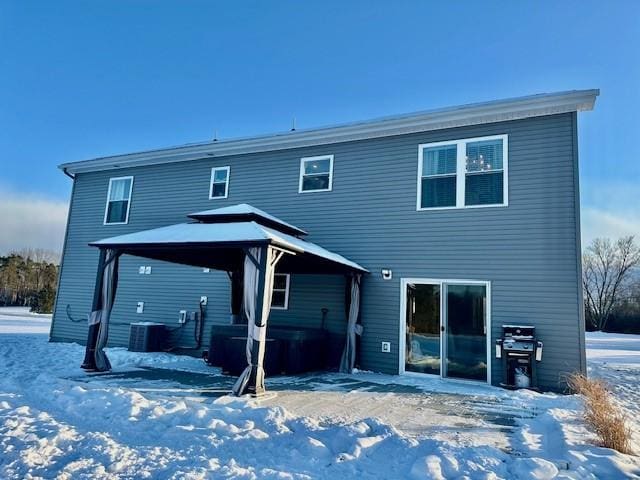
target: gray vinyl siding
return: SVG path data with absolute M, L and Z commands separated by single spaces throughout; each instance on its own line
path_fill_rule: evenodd
M 400 280 L 408 277 L 487 280 L 492 284 L 492 344 L 503 323 L 529 323 L 535 325 L 544 344 L 544 358 L 539 370 L 539 379 L 544 388 L 557 388 L 564 373 L 584 369 L 580 295 L 577 208 L 577 154 L 574 113 L 313 147 L 80 174 L 75 179 L 60 286 L 51 335 L 53 340 L 85 342 L 86 325 L 68 321 L 65 309 L 69 304 L 74 317 L 86 316 L 91 305 L 98 253 L 86 243 L 97 239 L 185 221 L 187 213 L 246 202 L 310 232 L 308 239 L 359 263 L 372 272 L 364 278 L 361 314 L 364 327 L 361 356 L 362 368 L 388 373 L 399 372 Z M 509 206 L 466 209 L 416 211 L 418 144 L 499 134 L 509 134 Z M 195 310 L 201 294 L 209 297 L 207 326 L 228 321 L 229 288 L 226 274 L 124 256 L 112 322 L 161 321 L 176 327 L 179 309 Z M 279 323 L 317 325 L 321 318 L 320 308 L 329 308 L 328 327 L 337 334 L 344 329 L 344 279 L 336 276 L 292 276 L 289 311 L 273 311 L 270 321 Z M 109 177 L 134 175 L 132 202 L 128 225 L 102 225 Z M 334 154 L 333 191 L 298 194 L 300 157 Z M 208 200 L 211 167 L 231 166 L 228 198 Z M 110 339 L 112 345 L 126 345 L 128 333 L 127 325 L 114 325 Z M 493 383 L 501 381 L 500 364 L 492 361 Z M 379 271 L 384 268 L 393 270 L 393 280 L 383 281 Z M 138 265 L 152 265 L 152 275 L 138 275 Z M 381 341 L 391 341 L 391 353 L 381 353 Z M 145 301 L 145 313 L 135 314 L 136 301 Z M 191 332 L 184 331 L 184 343 L 191 339 Z

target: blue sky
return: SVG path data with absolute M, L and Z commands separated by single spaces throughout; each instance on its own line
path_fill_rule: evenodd
M 62 162 L 210 139 L 216 129 L 220 138 L 287 130 L 294 115 L 301 128 L 459 104 L 545 92 L 587 88 L 602 89 L 594 111 L 580 115 L 579 126 L 584 237 L 640 233 L 640 114 L 640 1 L 489 2 L 394 2 L 356 1 L 288 2 L 128 1 L 30 2 L 5 0 L 0 5 L 0 215 L 7 220 L 0 236 L 0 252 L 23 242 L 31 246 L 59 248 L 71 183 L 55 166 Z

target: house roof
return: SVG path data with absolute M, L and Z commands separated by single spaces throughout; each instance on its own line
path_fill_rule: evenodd
M 98 158 L 61 164 L 59 168 L 71 174 L 156 164 L 180 162 L 205 158 L 217 158 L 226 156 L 296 148 L 360 140 L 457 127 L 505 121 L 577 111 L 591 110 L 599 93 L 598 89 L 590 89 L 541 94 L 424 111 L 332 126 L 225 140 L 214 141 Z
M 271 245 L 289 251 L 292 255 L 285 255 L 279 264 L 279 270 L 285 273 L 332 273 L 367 272 L 365 268 L 343 256 L 325 249 L 321 246 L 265 226 L 253 221 L 243 221 L 226 223 L 182 223 L 113 237 L 92 242 L 91 246 L 117 249 L 127 254 L 188 265 L 231 271 L 238 267 L 243 257 L 243 248 L 264 245 Z
M 305 231 L 280 219 L 246 203 L 238 204 L 189 214 L 188 217 L 204 223 L 225 223 L 241 221 L 254 221 L 259 224 L 296 236 L 307 235 Z

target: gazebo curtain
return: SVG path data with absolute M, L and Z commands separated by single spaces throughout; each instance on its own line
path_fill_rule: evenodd
M 340 372 L 347 373 L 351 373 L 355 367 L 356 353 L 356 335 L 362 335 L 362 325 L 357 323 L 360 306 L 360 293 L 361 275 L 357 274 L 351 277 L 351 289 L 346 340 L 345 347 L 341 358 L 340 367 Z
M 106 251 L 105 262 L 102 275 L 101 284 L 101 290 L 98 295 L 96 304 L 89 317 L 89 326 L 94 325 L 98 325 L 98 330 L 97 339 L 95 347 L 95 369 L 98 371 L 107 371 L 111 369 L 111 365 L 104 350 L 108 341 L 109 325 L 109 321 L 115 298 L 118 280 L 118 272 L 119 252 L 110 249 Z
M 242 309 L 247 318 L 247 335 L 246 352 L 247 366 L 234 385 L 233 392 L 236 396 L 248 393 L 259 395 L 264 392 L 264 380 L 265 374 L 263 366 L 266 346 L 266 332 L 273 291 L 275 267 L 286 251 L 272 246 L 261 246 L 246 249 L 242 274 Z M 89 328 L 86 352 L 82 367 L 87 370 L 106 371 L 111 370 L 111 364 L 104 350 L 108 342 L 110 316 L 114 303 L 118 281 L 118 266 L 121 249 L 105 249 L 100 252 L 99 269 L 94 294 L 92 311 L 88 319 Z M 347 337 L 340 364 L 340 372 L 352 372 L 356 358 L 356 335 L 362 335 L 362 327 L 358 322 L 360 302 L 361 274 L 353 274 L 350 278 L 350 293 L 348 315 Z M 232 281 L 238 282 L 239 271 L 233 273 Z M 238 308 L 232 308 L 237 315 Z M 240 302 L 235 302 L 238 307 Z
M 264 370 L 263 365 L 265 350 L 267 322 L 271 306 L 275 268 L 277 263 L 282 256 L 282 252 L 270 247 L 252 248 L 247 251 L 244 263 L 244 282 L 243 305 L 248 324 L 247 344 L 246 348 L 247 366 L 234 385 L 233 393 L 238 396 L 248 392 L 259 394 L 264 391 Z

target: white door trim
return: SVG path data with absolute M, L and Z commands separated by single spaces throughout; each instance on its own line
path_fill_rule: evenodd
M 398 371 L 400 375 L 405 374 L 410 374 L 413 372 L 405 372 L 406 336 L 406 310 L 407 306 L 406 295 L 406 289 L 409 284 L 415 284 L 440 285 L 440 324 L 441 328 L 445 321 L 446 309 L 445 311 L 446 288 L 446 284 L 483 285 L 486 287 L 486 320 L 487 324 L 486 328 L 487 374 L 487 384 L 491 385 L 491 374 L 492 366 L 491 362 L 492 314 L 492 303 L 491 282 L 484 280 L 454 279 L 410 278 L 401 278 L 400 287 L 400 307 L 399 340 Z M 419 374 L 420 376 L 435 377 L 440 377 L 444 379 L 458 381 L 458 379 L 450 379 L 445 376 L 445 354 L 444 343 L 441 338 L 440 346 L 441 362 L 441 371 L 440 375 L 428 374 Z

